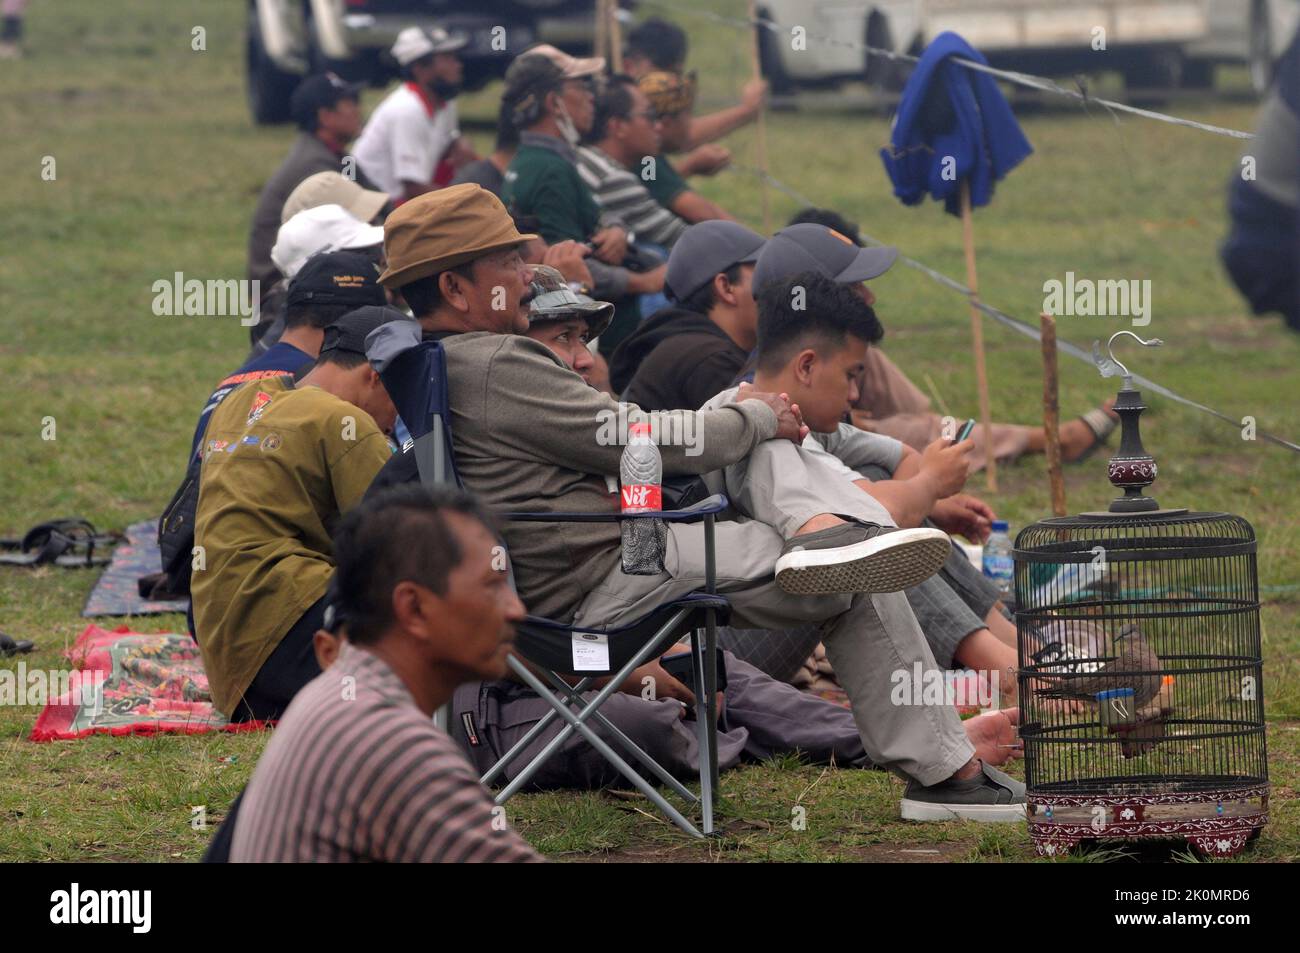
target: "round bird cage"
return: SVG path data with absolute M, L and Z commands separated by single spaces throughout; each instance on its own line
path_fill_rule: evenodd
M 1143 493 L 1155 478 L 1155 462 L 1142 447 L 1137 423 L 1143 402 L 1126 374 L 1116 405 L 1124 429 L 1121 449 L 1108 468 L 1112 483 L 1126 491 L 1106 512 L 1042 520 L 1019 532 L 1014 549 L 1022 739 L 1024 743 L 1029 831 L 1039 855 L 1058 855 L 1084 840 L 1185 839 L 1206 855 L 1227 856 L 1239 853 L 1267 822 L 1268 789 L 1255 531 L 1245 519 L 1227 514 L 1164 509 Z

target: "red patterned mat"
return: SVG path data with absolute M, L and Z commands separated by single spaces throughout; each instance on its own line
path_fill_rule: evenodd
M 140 633 L 121 626 L 111 632 L 91 623 L 67 653 L 74 677 L 54 672 L 64 684 L 62 694 L 50 698 L 29 735 L 31 741 L 74 739 L 101 732 L 113 735 L 257 730 L 265 726 L 262 722 L 232 724 L 214 708 L 197 644 L 187 633 Z

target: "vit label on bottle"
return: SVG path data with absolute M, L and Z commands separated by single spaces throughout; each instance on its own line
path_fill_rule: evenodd
M 639 484 L 621 486 L 621 508 L 623 512 L 639 512 L 658 511 L 662 510 L 661 495 L 661 485 Z

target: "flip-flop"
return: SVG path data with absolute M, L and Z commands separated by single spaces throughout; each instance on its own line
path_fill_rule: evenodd
M 27 640 L 16 640 L 4 633 L 0 632 L 0 654 L 6 657 L 10 657 L 19 654 L 23 654 L 30 653 L 34 648 L 34 642 Z
M 80 518 L 62 518 L 44 522 L 31 528 L 21 537 L 0 537 L 0 550 L 22 550 L 30 548 L 34 541 L 43 537 L 52 529 L 92 542 L 97 547 L 106 547 L 121 541 L 124 534 L 112 532 L 98 535 L 90 522 Z
M 9 539 L 0 541 L 0 547 L 19 551 L 0 554 L 0 565 L 34 566 L 51 564 L 71 568 L 100 566 L 109 563 L 109 555 L 97 556 L 95 550 L 108 548 L 125 538 L 120 533 L 98 534 L 92 524 L 83 519 L 61 519 L 40 524 L 29 530 L 20 541 Z

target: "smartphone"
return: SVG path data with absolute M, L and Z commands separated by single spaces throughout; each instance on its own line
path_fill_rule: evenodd
M 960 443 L 969 438 L 976 424 L 975 418 L 969 418 L 963 425 L 955 438 L 954 443 Z

